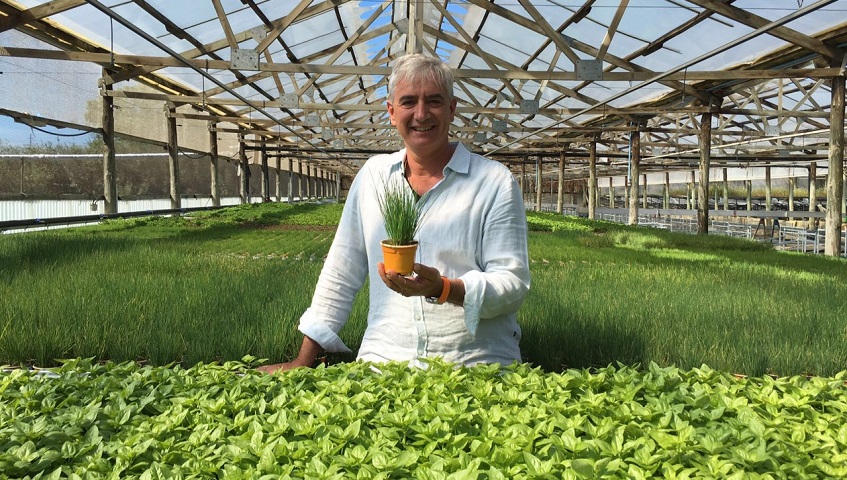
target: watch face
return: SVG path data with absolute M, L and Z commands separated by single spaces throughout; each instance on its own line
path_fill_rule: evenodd
M 434 297 L 426 297 L 426 301 L 429 303 L 434 304 L 438 304 L 438 298 Z

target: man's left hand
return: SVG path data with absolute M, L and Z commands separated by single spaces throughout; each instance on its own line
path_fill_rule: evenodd
M 378 272 L 385 285 L 392 290 L 404 296 L 409 297 L 415 296 L 438 297 L 441 293 L 443 288 L 443 284 L 439 270 L 419 263 L 413 264 L 413 274 L 408 276 L 404 276 L 390 270 L 386 271 L 383 263 L 378 263 Z

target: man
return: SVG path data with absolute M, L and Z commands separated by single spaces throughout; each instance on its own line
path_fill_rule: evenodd
M 461 364 L 493 363 L 508 364 L 521 361 L 516 313 L 530 287 L 525 210 L 518 185 L 506 166 L 471 153 L 460 144 L 450 144 L 448 134 L 458 101 L 453 97 L 453 77 L 450 68 L 438 59 L 414 53 L 397 59 L 389 81 L 387 110 L 405 145 L 403 151 L 369 158 L 352 183 L 339 226 L 318 281 L 311 305 L 301 317 L 299 329 L 305 335 L 299 355 L 291 362 L 260 367 L 265 373 L 312 365 L 320 351 L 350 352 L 337 334 L 348 320 L 354 298 L 367 277 L 370 281 L 368 323 L 357 359 L 378 362 L 405 361 L 420 366 L 424 357 L 438 357 Z M 418 236 L 418 256 L 412 276 L 402 276 L 383 267 L 380 243 L 386 236 L 378 208 L 379 185 L 386 180 L 403 179 L 418 196 L 425 212 Z

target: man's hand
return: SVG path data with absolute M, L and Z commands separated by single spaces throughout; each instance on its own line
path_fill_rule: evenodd
M 288 362 L 274 364 L 261 366 L 256 368 L 257 371 L 269 374 L 273 374 L 290 370 L 295 368 L 304 367 L 310 367 L 313 365 L 295 359 L 295 360 Z
M 378 272 L 382 280 L 388 288 L 406 297 L 416 296 L 437 297 L 441 294 L 443 288 L 443 284 L 439 270 L 419 263 L 413 264 L 413 271 L 414 275 L 404 276 L 390 270 L 386 271 L 384 264 L 380 262 L 378 265 Z
M 297 358 L 289 362 L 260 366 L 255 370 L 265 373 L 272 374 L 289 370 L 300 367 L 313 367 L 318 357 L 322 350 L 320 345 L 308 336 L 304 336 L 300 351 Z

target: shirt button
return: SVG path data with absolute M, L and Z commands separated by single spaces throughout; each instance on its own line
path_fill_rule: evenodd
M 415 318 L 415 322 L 416 321 L 420 322 L 421 321 L 421 317 L 420 316 L 416 316 Z

